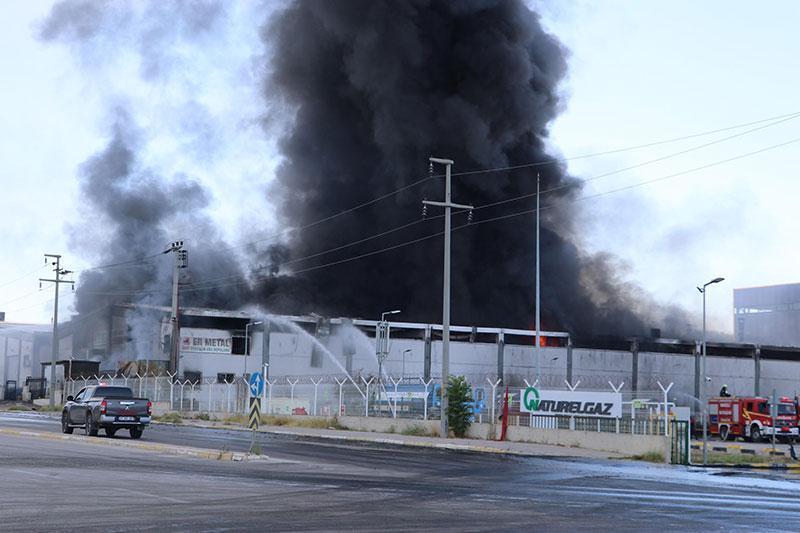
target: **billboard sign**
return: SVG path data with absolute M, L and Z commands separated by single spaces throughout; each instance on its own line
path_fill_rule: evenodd
M 181 328 L 181 352 L 225 354 L 232 354 L 232 336 L 230 331 L 224 330 L 207 329 L 185 328 Z
M 610 418 L 622 418 L 622 397 L 621 393 L 607 392 L 564 391 L 542 390 L 531 387 L 521 390 L 521 400 L 520 411 L 538 415 L 561 416 L 584 416 Z

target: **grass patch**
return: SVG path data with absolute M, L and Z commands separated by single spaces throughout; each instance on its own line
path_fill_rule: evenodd
M 211 419 L 210 415 L 207 413 L 199 413 L 193 417 L 193 419 L 198 420 L 206 421 L 210 421 Z
M 642 454 L 635 455 L 627 457 L 627 459 L 643 461 L 657 463 L 664 463 L 664 453 L 660 452 L 651 451 L 646 453 Z
M 272 426 L 301 427 L 305 428 L 328 429 L 348 429 L 339 423 L 337 417 L 329 418 L 314 418 L 303 416 L 262 415 L 261 420 L 261 425 Z
M 794 463 L 789 456 L 772 456 L 761 454 L 753 455 L 736 452 L 730 452 L 728 453 L 708 453 L 708 457 L 707 462 L 711 464 L 728 464 L 733 465 L 759 463 L 780 464 Z M 702 450 L 692 450 L 692 462 L 698 464 L 702 464 Z
M 182 424 L 183 420 L 182 416 L 177 413 L 171 412 L 163 415 L 153 417 L 154 420 L 161 422 L 177 424 Z
M 231 415 L 227 416 L 223 419 L 223 423 L 229 425 L 246 425 L 248 421 L 244 415 L 238 414 L 236 415 Z
M 418 436 L 427 437 L 438 436 L 438 432 L 431 431 L 425 426 L 421 424 L 414 424 L 410 426 L 405 428 L 401 432 L 402 435 L 411 436 Z
M 50 405 L 45 405 L 43 406 L 34 406 L 33 409 L 34 410 L 38 412 L 61 412 L 62 410 L 62 406 L 60 405 L 48 406 Z
M 30 407 L 21 405 L 11 405 L 4 410 L 9 411 L 30 411 L 31 409 Z

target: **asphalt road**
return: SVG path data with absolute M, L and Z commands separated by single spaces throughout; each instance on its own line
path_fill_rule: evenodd
M 800 483 L 793 479 L 696 470 L 620 461 L 522 458 L 421 449 L 298 440 L 280 436 L 260 435 L 265 461 L 237 463 L 174 456 L 140 450 L 69 441 L 0 435 L 0 528 L 4 531 L 221 531 L 290 530 L 319 531 L 356 530 L 393 531 L 445 529 L 462 531 L 525 530 L 572 531 L 578 529 L 715 531 L 720 530 L 788 530 L 800 522 Z M 239 451 L 250 447 L 247 433 L 172 426 L 148 427 L 141 441 Z M 0 427 L 59 432 L 57 420 L 33 415 L 0 415 Z

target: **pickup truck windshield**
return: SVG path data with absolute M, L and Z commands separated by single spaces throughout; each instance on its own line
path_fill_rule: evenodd
M 131 389 L 126 387 L 98 387 L 95 391 L 93 395 L 94 398 L 100 397 L 108 399 L 123 399 L 134 398 Z

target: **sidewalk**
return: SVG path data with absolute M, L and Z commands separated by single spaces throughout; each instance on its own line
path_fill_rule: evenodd
M 264 433 L 304 438 L 325 439 L 337 441 L 356 442 L 462 451 L 536 457 L 572 457 L 579 458 L 614 459 L 625 458 L 623 454 L 572 447 L 516 442 L 504 442 L 475 439 L 444 439 L 437 437 L 411 436 L 398 434 L 345 430 L 279 426 L 262 426 L 258 431 Z M 249 431 L 248 429 L 238 426 L 216 424 L 193 420 L 184 420 L 182 426 L 201 427 L 230 430 Z M 164 424 L 155 421 L 154 424 Z

